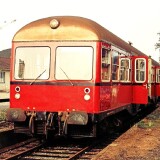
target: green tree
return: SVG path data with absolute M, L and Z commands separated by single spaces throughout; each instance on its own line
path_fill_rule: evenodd
M 159 38 L 159 42 L 155 44 L 155 49 L 156 49 L 160 48 L 160 37 Z M 160 36 L 160 33 L 156 33 L 159 35 Z

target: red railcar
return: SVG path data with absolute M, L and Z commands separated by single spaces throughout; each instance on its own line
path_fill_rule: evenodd
M 47 135 L 48 131 L 52 131 L 54 135 L 87 136 L 95 137 L 97 134 L 97 127 L 110 115 L 123 110 L 127 110 L 131 114 L 138 110 L 139 106 L 146 105 L 150 102 L 157 102 L 159 94 L 157 83 L 154 82 L 155 70 L 152 68 L 159 64 L 144 54 L 92 20 L 79 17 L 65 16 L 58 16 L 38 20 L 26 25 L 15 34 L 12 45 L 11 66 L 11 73 L 10 108 L 7 114 L 8 120 L 14 122 L 15 128 L 15 132 L 22 132 L 34 134 L 42 134 Z M 160 74 L 157 68 L 156 73 Z

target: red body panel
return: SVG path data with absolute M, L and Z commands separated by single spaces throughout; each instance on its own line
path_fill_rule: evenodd
M 160 84 L 158 82 L 155 86 L 155 92 L 156 96 L 160 96 Z
M 86 88 L 90 88 L 90 92 L 89 94 L 91 98 L 88 101 L 84 100 L 84 94 L 85 96 L 84 90 L 87 86 L 62 86 L 42 85 L 18 85 L 21 88 L 19 94 L 20 92 L 20 99 L 15 99 L 14 96 L 16 92 L 15 93 L 15 88 L 17 85 L 12 85 L 11 88 L 11 96 L 12 94 L 11 103 L 11 107 L 14 108 L 21 108 L 25 110 L 47 111 L 51 111 L 55 112 L 60 111 L 85 111 L 89 113 L 94 113 L 99 111 L 99 101 L 98 99 L 99 95 L 98 88 L 100 87 L 88 87 Z
M 111 86 L 111 83 L 110 86 L 101 86 L 100 91 L 100 101 L 101 105 L 100 107 L 101 111 L 107 110 L 111 110 L 119 108 L 127 105 L 132 103 L 132 85 L 130 84 L 124 84 L 126 85 L 119 84 Z
M 134 86 L 133 89 L 133 103 L 138 104 L 147 104 L 148 102 L 148 94 L 146 94 L 147 88 L 146 90 L 146 86 L 140 85 L 136 85 L 138 86 Z
M 59 111 L 85 111 L 88 113 L 98 113 L 100 112 L 112 110 L 126 105 L 132 103 L 132 86 L 130 85 L 125 85 L 103 86 L 71 86 L 37 85 L 18 85 L 21 88 L 19 94 L 20 92 L 20 99 L 15 99 L 14 97 L 15 93 L 16 95 L 15 88 L 17 85 L 13 85 L 11 87 L 11 96 L 12 94 L 11 103 L 11 108 L 21 108 L 24 110 L 48 111 L 56 112 Z M 86 88 L 90 88 L 90 92 L 89 94 L 91 98 L 87 102 L 84 98 L 85 95 L 84 90 Z

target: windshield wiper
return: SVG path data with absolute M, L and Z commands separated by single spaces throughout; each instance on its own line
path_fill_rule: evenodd
M 31 82 L 30 81 L 30 85 L 31 85 L 40 77 L 44 74 L 45 71 L 46 73 L 46 69 L 41 73 Z
M 59 67 L 61 70 L 65 75 L 72 86 L 74 86 L 74 84 L 73 84 L 68 76 L 64 70 L 60 67 Z

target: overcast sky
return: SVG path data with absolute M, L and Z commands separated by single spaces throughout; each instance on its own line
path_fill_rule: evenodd
M 160 0 L 43 0 L 5 0 L 1 0 L 0 3 L 0 50 L 11 48 L 11 43 L 13 36 L 16 32 L 21 27 L 30 22 L 34 20 L 46 17 L 55 16 L 65 15 L 86 17 L 95 21 L 121 38 L 127 42 L 130 41 L 132 42 L 134 47 L 135 47 L 147 55 L 151 55 L 154 59 L 158 61 L 159 50 L 155 50 L 155 45 L 159 39 L 158 33 L 160 32 Z

